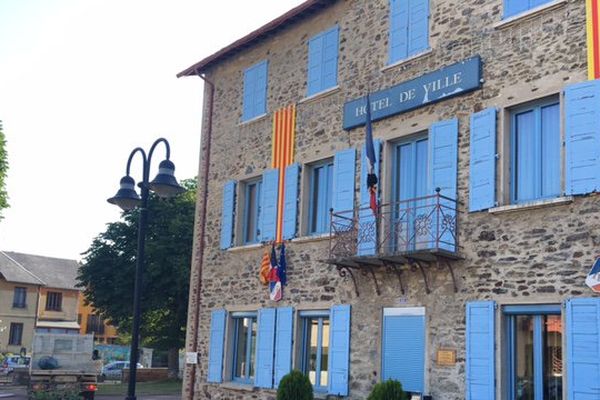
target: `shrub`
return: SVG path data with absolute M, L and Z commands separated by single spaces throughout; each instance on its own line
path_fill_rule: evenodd
M 277 391 L 277 400 L 313 400 L 314 398 L 312 385 L 308 377 L 298 370 L 294 370 L 282 378 Z
M 409 397 L 407 393 L 403 391 L 402 386 L 400 382 L 396 380 L 389 380 L 375 384 L 373 390 L 366 400 L 408 400 Z

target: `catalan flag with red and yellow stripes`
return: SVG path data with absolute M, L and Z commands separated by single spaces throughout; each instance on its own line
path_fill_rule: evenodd
M 283 228 L 284 197 L 285 179 L 285 168 L 289 165 L 293 163 L 294 155 L 295 129 L 295 125 L 296 109 L 295 105 L 290 105 L 275 112 L 273 120 L 272 155 L 272 168 L 279 168 L 279 178 L 276 239 L 277 243 L 282 242 Z
M 600 78 L 600 0 L 586 0 L 586 9 L 587 21 L 586 25 L 587 35 L 588 61 L 588 79 L 592 80 Z

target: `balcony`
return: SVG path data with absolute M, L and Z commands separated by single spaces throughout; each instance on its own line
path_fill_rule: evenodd
M 434 266 L 441 268 L 448 268 L 452 277 L 455 293 L 458 289 L 451 263 L 462 258 L 459 254 L 458 237 L 457 233 L 458 225 L 456 200 L 441 195 L 438 189 L 435 195 L 421 197 L 380 205 L 376 216 L 369 207 L 331 213 L 329 253 L 328 263 L 336 266 L 338 273 L 344 277 L 351 277 L 358 297 L 359 293 L 354 272 L 359 271 L 364 275 L 372 277 L 377 294 L 381 293 L 374 269 L 382 268 L 395 274 L 399 281 L 401 292 L 405 293 L 402 275 L 407 269 L 411 271 L 420 271 L 423 277 L 426 292 L 430 293 L 429 281 L 427 277 L 427 270 Z

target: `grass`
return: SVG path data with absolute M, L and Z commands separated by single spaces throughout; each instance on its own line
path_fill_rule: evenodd
M 181 393 L 181 381 L 175 380 L 164 380 L 166 381 L 148 382 L 138 382 L 136 385 L 136 395 L 169 395 Z M 96 395 L 125 395 L 127 392 L 127 383 L 112 384 L 106 383 L 99 383 Z

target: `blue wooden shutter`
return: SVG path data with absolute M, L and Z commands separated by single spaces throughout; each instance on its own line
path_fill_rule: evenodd
M 429 0 L 409 0 L 408 32 L 408 51 L 407 55 L 410 56 L 420 53 L 429 48 Z
M 323 47 L 322 70 L 322 78 L 320 92 L 334 87 L 337 85 L 338 48 L 339 38 L 339 29 L 337 25 L 323 34 Z
M 220 249 L 229 249 L 233 244 L 234 211 L 235 203 L 236 181 L 229 181 L 225 183 L 223 190 L 222 210 L 221 221 L 221 232 Z
M 567 388 L 568 394 L 566 399 L 600 399 L 600 298 L 580 298 L 568 300 L 566 304 L 566 315 L 567 373 L 568 381 Z
M 495 400 L 495 301 L 479 301 L 477 302 L 468 302 L 466 308 L 466 400 Z
M 298 193 L 300 165 L 297 162 L 286 167 L 285 174 L 284 204 L 283 215 L 283 239 L 288 240 L 293 238 L 296 236 L 296 232 L 298 209 Z
M 257 318 L 258 327 L 256 343 L 256 359 L 255 386 L 262 388 L 273 388 L 273 380 L 275 333 L 275 328 L 276 310 L 273 308 L 263 308 L 258 311 L 258 320 Z
M 256 77 L 253 72 L 255 68 L 251 67 L 244 71 L 244 81 L 243 104 L 243 109 L 242 120 L 245 121 L 251 119 L 254 115 L 254 94 L 256 90 Z
M 255 71 L 256 76 L 255 81 L 256 83 L 254 89 L 254 105 L 253 116 L 256 117 L 265 114 L 266 112 L 267 85 L 268 79 L 268 62 L 265 60 L 258 64 Z
M 530 7 L 528 0 L 504 0 L 504 19 L 521 13 L 528 10 Z
M 372 255 L 376 253 L 377 247 L 377 233 L 375 216 L 370 208 L 362 209 L 370 206 L 370 195 L 367 186 L 367 176 L 369 164 L 366 154 L 366 144 L 362 146 L 361 157 L 360 201 L 359 222 L 359 242 L 357 246 L 358 255 Z M 381 140 L 374 140 L 374 148 L 376 161 L 374 169 L 379 181 L 381 181 L 380 166 L 380 162 Z
M 350 305 L 338 305 L 332 307 L 330 311 L 330 326 L 329 355 L 329 363 L 328 368 L 329 372 L 328 393 L 333 395 L 344 396 L 348 395 L 349 356 L 350 350 Z
M 336 153 L 334 159 L 333 184 L 333 195 L 332 206 L 335 212 L 353 210 L 354 206 L 355 176 L 355 162 L 356 152 L 354 148 L 350 148 Z M 348 216 L 352 215 L 350 212 Z
M 425 357 L 425 315 L 392 315 L 387 315 L 384 309 L 383 335 L 382 342 L 382 380 L 395 379 L 402 383 L 403 390 L 413 392 L 423 393 L 424 389 Z
M 319 34 L 309 40 L 308 47 L 308 63 L 307 86 L 307 96 L 310 96 L 321 91 L 322 83 L 322 75 L 323 65 L 322 67 L 323 56 L 322 58 L 324 43 L 323 38 L 323 34 Z
M 276 333 L 275 351 L 274 372 L 274 387 L 277 387 L 282 378 L 291 371 L 292 361 L 293 314 L 293 310 L 291 307 L 277 308 Z
M 458 151 L 458 119 L 453 119 L 436 123 L 431 126 L 429 132 L 429 171 L 429 189 L 431 194 L 435 194 L 436 188 L 441 188 L 440 194 L 453 200 L 457 200 L 457 173 Z M 455 251 L 456 239 L 447 226 L 443 224 L 444 217 L 456 218 L 456 213 L 457 203 L 443 199 L 440 199 L 440 209 L 433 212 L 432 231 L 433 237 L 439 239 L 438 247 L 451 251 Z M 436 231 L 438 226 L 440 227 L 440 232 Z
M 264 242 L 267 241 L 275 240 L 277 219 L 279 172 L 278 168 L 264 171 L 262 179 L 261 206 L 261 219 L 260 223 L 261 229 L 260 236 L 260 240 Z
M 470 138 L 470 168 L 469 187 L 470 191 L 469 198 L 469 211 L 478 211 L 494 207 L 495 203 L 496 147 L 496 108 L 489 108 L 471 115 L 470 123 L 471 127 Z
M 409 21 L 408 2 L 407 0 L 390 0 L 390 18 L 389 49 L 390 53 L 389 58 L 389 63 L 391 64 L 403 59 L 407 58 L 408 52 L 408 25 Z
M 211 318 L 209 352 L 208 373 L 207 382 L 219 383 L 222 382 L 223 354 L 224 350 L 225 329 L 226 310 L 212 310 Z
M 572 195 L 589 193 L 600 190 L 600 80 L 593 80 L 567 86 L 565 90 L 565 119 L 566 141 L 566 194 Z

